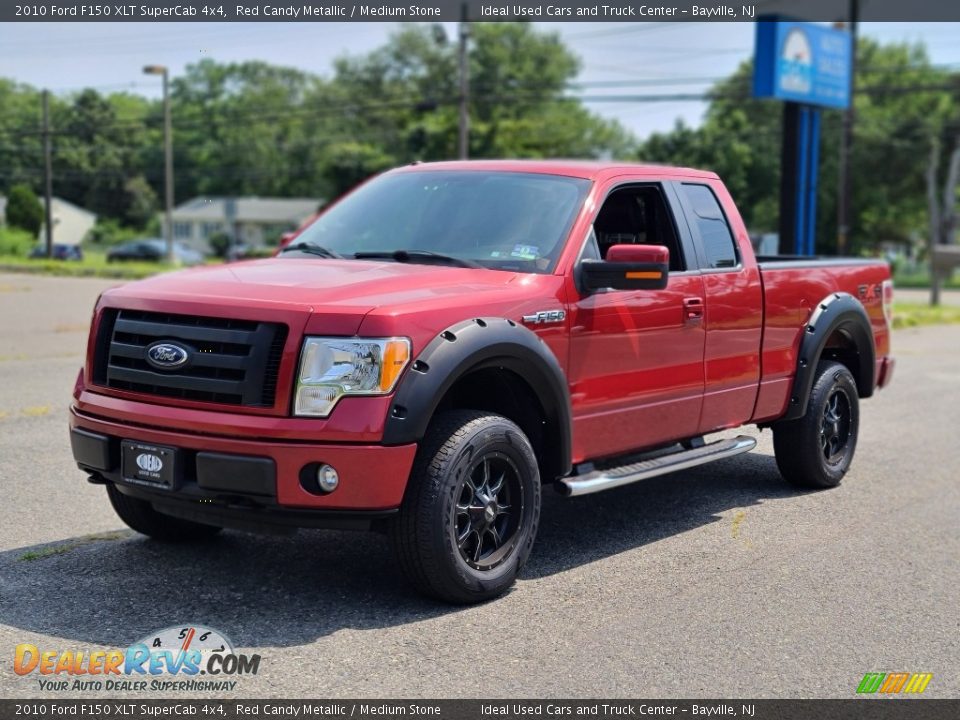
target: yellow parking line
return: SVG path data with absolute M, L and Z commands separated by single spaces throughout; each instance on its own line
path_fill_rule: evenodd
M 50 413 L 51 410 L 50 406 L 43 405 L 41 406 L 36 406 L 26 407 L 21 410 L 22 414 L 29 417 L 37 417 L 44 416 Z

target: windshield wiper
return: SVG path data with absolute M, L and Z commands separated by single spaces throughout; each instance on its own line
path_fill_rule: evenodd
M 281 253 L 292 251 L 298 251 L 327 258 L 342 259 L 343 256 L 327 248 L 314 243 L 304 242 L 290 245 L 282 249 Z
M 390 259 L 402 263 L 408 263 L 412 261 L 423 261 L 477 269 L 485 267 L 480 264 L 471 260 L 441 254 L 426 250 L 409 250 L 399 249 L 392 251 L 381 251 L 359 252 L 352 255 L 356 259 Z

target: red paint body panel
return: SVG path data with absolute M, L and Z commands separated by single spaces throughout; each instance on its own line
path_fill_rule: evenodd
M 796 368 L 803 328 L 819 303 L 833 293 L 839 291 L 858 297 L 860 285 L 875 285 L 889 279 L 889 269 L 885 263 L 878 263 L 767 269 L 762 270 L 764 289 L 765 329 L 761 352 L 764 380 L 752 421 L 759 422 L 773 420 L 784 412 L 789 396 L 790 383 Z M 884 315 L 882 298 L 861 298 L 873 328 L 877 362 L 881 363 L 890 353 L 890 330 Z
M 414 359 L 441 331 L 463 320 L 478 317 L 520 318 L 543 311 L 565 309 L 563 322 L 530 326 L 552 350 L 568 379 L 572 408 L 573 462 L 598 459 L 748 423 L 773 421 L 786 410 L 804 327 L 814 307 L 828 295 L 841 290 L 862 299 L 874 331 L 877 362 L 874 384 L 882 387 L 891 379 L 890 334 L 882 299 L 859 291 L 889 279 L 889 268 L 882 262 L 759 266 L 732 198 L 715 174 L 695 170 L 603 162 L 475 161 L 414 165 L 391 172 L 413 173 L 431 170 L 543 173 L 589 179 L 593 183 L 574 221 L 552 275 L 415 264 L 311 258 L 258 260 L 185 270 L 118 287 L 103 294 L 95 311 L 85 371 L 77 379 L 70 425 L 114 436 L 180 447 L 274 458 L 278 469 L 278 503 L 292 507 L 384 509 L 400 505 L 417 446 L 383 447 L 381 442 L 392 397 L 342 398 L 328 418 L 299 418 L 291 416 L 292 391 L 304 335 L 409 337 Z M 261 408 L 188 401 L 98 387 L 90 374 L 98 325 L 107 307 L 281 323 L 287 326 L 274 406 Z M 719 201 L 740 251 L 737 268 L 672 273 L 666 290 L 612 291 L 581 295 L 573 278 L 577 259 L 607 191 L 624 183 L 691 183 L 708 184 Z M 341 472 L 341 486 L 329 496 L 315 496 L 301 489 L 297 476 L 304 463 L 328 461 Z
M 752 414 L 756 401 L 761 372 L 761 364 L 757 349 L 760 345 L 763 328 L 763 294 L 760 274 L 755 261 L 746 228 L 732 199 L 723 184 L 718 179 L 707 182 L 720 202 L 740 254 L 740 268 L 729 271 L 704 272 L 706 346 L 705 351 L 705 392 L 699 427 L 700 434 L 740 425 Z
M 702 293 L 702 278 L 698 276 L 676 276 L 669 279 L 668 287 L 661 291 L 613 292 L 590 295 L 569 304 L 570 330 L 570 357 L 567 371 L 573 412 L 574 462 L 619 454 L 638 447 L 655 445 L 677 437 L 688 437 L 696 434 L 701 410 L 704 384 L 703 363 L 704 333 L 702 325 L 685 323 L 682 307 L 683 298 Z
M 148 428 L 132 427 L 126 424 L 94 418 L 72 408 L 69 426 L 116 437 L 186 449 L 270 458 L 276 463 L 278 504 L 291 508 L 377 510 L 396 508 L 400 504 L 416 451 L 416 445 L 393 446 L 334 444 L 309 444 L 192 434 Z M 340 476 L 340 486 L 335 493 L 320 496 L 306 492 L 299 484 L 299 471 L 305 465 L 314 462 L 326 462 L 337 468 Z M 219 426 L 225 432 L 229 427 Z

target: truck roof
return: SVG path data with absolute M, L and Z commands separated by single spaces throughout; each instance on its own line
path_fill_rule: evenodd
M 464 160 L 422 163 L 414 163 L 397 169 L 392 172 L 413 172 L 433 170 L 509 172 L 534 173 L 567 176 L 595 180 L 602 177 L 608 177 L 623 174 L 639 174 L 660 177 L 691 177 L 709 179 L 719 179 L 715 172 L 648 163 L 633 163 L 617 161 L 589 160 L 557 160 Z

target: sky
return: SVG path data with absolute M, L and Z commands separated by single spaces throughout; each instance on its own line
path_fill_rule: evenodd
M 160 93 L 159 78 L 143 75 L 140 68 L 147 64 L 165 64 L 175 76 L 189 64 L 208 57 L 223 62 L 256 59 L 328 76 L 335 58 L 345 54 L 361 54 L 380 46 L 398 26 L 394 23 L 303 23 L 0 23 L 0 75 L 63 95 L 91 86 L 105 92 L 125 90 L 156 98 Z M 699 93 L 734 70 L 739 63 L 753 55 L 754 25 L 750 23 L 650 23 L 536 23 L 545 30 L 558 31 L 567 45 L 582 59 L 582 70 L 578 80 L 589 85 L 579 91 L 592 97 L 599 95 Z M 640 139 L 656 131 L 668 131 L 679 118 L 693 127 L 699 124 L 706 106 L 702 101 L 626 102 L 601 101 L 588 104 L 598 114 L 618 119 Z M 863 23 L 860 34 L 886 42 L 925 42 L 934 64 L 960 66 L 960 23 Z M 455 37 L 455 23 L 445 23 L 449 37 Z

